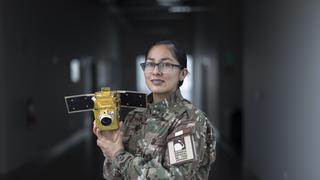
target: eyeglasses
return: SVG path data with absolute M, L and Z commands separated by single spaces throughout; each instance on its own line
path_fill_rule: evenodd
M 141 67 L 145 73 L 149 73 L 153 71 L 156 66 L 158 66 L 158 70 L 163 73 L 169 73 L 173 71 L 175 67 L 176 68 L 182 69 L 184 68 L 180 65 L 168 63 L 157 63 L 149 62 L 145 62 L 140 64 Z

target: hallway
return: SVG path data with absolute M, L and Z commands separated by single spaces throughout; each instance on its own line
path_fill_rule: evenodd
M 190 76 L 190 87 L 192 96 L 189 100 L 206 113 L 219 132 L 221 140 L 217 142 L 217 159 L 212 168 L 210 179 L 219 180 L 320 180 L 320 144 L 318 139 L 320 123 L 320 50 L 320 1 L 305 1 L 273 0 L 267 1 L 245 0 L 105 0 L 34 0 L 30 1 L 18 0 L 0 0 L 0 161 L 0 180 L 45 179 L 62 179 L 97 180 L 102 179 L 102 169 L 103 156 L 97 147 L 94 138 L 87 134 L 81 134 L 74 143 L 68 143 L 69 139 L 73 140 L 73 135 L 88 129 L 86 118 L 81 113 L 72 115 L 67 114 L 65 106 L 65 96 L 96 92 L 102 87 L 110 87 L 115 90 L 140 91 L 137 81 L 145 82 L 144 77 L 138 76 L 142 71 L 138 63 L 150 43 L 161 40 L 169 39 L 180 43 L 192 60 L 189 64 Z M 241 147 L 242 155 L 238 155 L 228 143 Z M 54 155 L 55 158 L 43 158 L 44 154 Z M 249 177 L 244 169 L 259 178 Z M 59 148 L 60 142 L 68 148 Z

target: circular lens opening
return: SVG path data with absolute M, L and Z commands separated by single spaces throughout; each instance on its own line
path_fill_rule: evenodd
M 112 123 L 112 119 L 108 117 L 102 117 L 101 120 L 100 119 L 102 125 L 107 126 L 111 124 Z

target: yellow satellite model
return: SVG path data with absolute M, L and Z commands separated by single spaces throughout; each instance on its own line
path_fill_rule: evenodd
M 66 106 L 69 113 L 75 113 L 87 111 L 93 111 L 94 115 L 94 119 L 96 122 L 97 126 L 101 131 L 119 129 L 120 111 L 120 107 L 141 108 L 146 108 L 146 94 L 138 92 L 132 91 L 111 91 L 109 87 L 105 87 L 100 89 L 102 90 L 97 92 L 93 94 L 85 94 L 69 96 L 65 97 Z

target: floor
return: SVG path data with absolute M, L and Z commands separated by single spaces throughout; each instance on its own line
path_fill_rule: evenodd
M 7 180 L 22 180 L 28 179 L 37 180 L 44 179 L 49 180 L 66 179 L 89 180 L 102 180 L 101 165 L 103 161 L 103 158 L 101 153 L 94 143 L 96 141 L 92 140 L 89 142 L 85 141 L 78 144 L 60 156 L 48 162 L 43 160 L 29 164 L 24 167 L 22 167 L 7 175 L 0 177 L 0 179 Z M 218 143 L 217 156 L 217 160 L 212 166 L 209 179 L 220 180 L 258 180 L 243 174 L 241 166 L 241 162 L 234 152 L 232 153 Z

